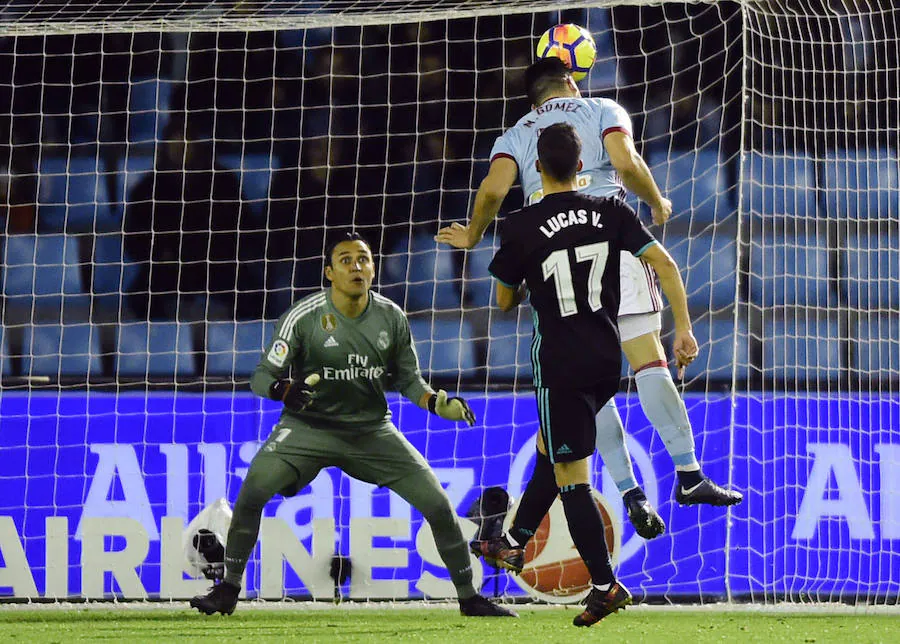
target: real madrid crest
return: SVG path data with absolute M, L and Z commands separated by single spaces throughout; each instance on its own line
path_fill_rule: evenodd
M 331 333 L 336 329 L 337 325 L 337 320 L 334 314 L 328 313 L 321 316 L 321 323 L 322 327 L 326 332 Z
M 385 350 L 390 346 L 390 340 L 387 331 L 383 330 L 379 332 L 377 340 L 377 344 L 380 349 Z

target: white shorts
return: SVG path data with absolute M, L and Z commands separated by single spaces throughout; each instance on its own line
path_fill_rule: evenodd
M 660 313 L 652 313 L 635 314 L 618 317 L 618 325 L 620 336 L 620 341 L 624 342 L 652 332 L 661 330 L 661 318 Z
M 621 317 L 630 315 L 652 313 L 658 313 L 662 308 L 662 300 L 656 274 L 651 267 L 628 252 L 622 251 L 620 259 L 620 305 L 618 313 L 621 332 Z

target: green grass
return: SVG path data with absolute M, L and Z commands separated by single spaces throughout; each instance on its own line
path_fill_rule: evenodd
M 16 606 L 0 607 L 0 642 L 67 642 L 86 641 L 157 642 L 181 641 L 256 642 L 274 641 L 325 642 L 427 642 L 479 644 L 500 643 L 602 641 L 609 644 L 639 642 L 691 644 L 706 642 L 780 642 L 823 643 L 900 642 L 900 609 L 869 614 L 857 613 L 813 614 L 705 609 L 699 610 L 670 610 L 634 608 L 610 617 L 589 629 L 577 629 L 571 625 L 576 607 L 520 607 L 521 620 L 462 618 L 456 611 L 441 607 L 411 608 L 401 605 L 392 608 L 355 606 L 327 609 L 287 604 L 274 609 L 240 607 L 231 617 L 206 617 L 179 607 L 156 608 L 145 605 L 128 605 L 62 610 Z

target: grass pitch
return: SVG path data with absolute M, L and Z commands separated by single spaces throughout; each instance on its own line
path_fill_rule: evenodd
M 900 642 L 900 607 L 869 612 L 811 613 L 705 608 L 696 610 L 635 607 L 608 618 L 588 630 L 576 628 L 570 623 L 579 610 L 574 607 L 519 607 L 520 620 L 463 618 L 454 607 L 438 605 L 426 607 L 353 605 L 337 607 L 285 603 L 276 607 L 240 605 L 233 616 L 203 616 L 183 605 L 137 605 L 127 604 L 69 608 L 0 606 L 0 642 L 74 642 L 78 641 L 171 642 L 215 641 L 220 642 L 397 642 L 484 643 L 567 642 L 592 640 L 623 644 L 634 642 L 690 644 L 708 642 L 888 643 Z

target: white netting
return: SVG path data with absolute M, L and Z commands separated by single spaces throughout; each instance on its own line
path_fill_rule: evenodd
M 467 217 L 494 139 L 529 109 L 520 82 L 538 34 L 559 21 L 582 23 L 598 43 L 598 62 L 581 86 L 585 94 L 615 98 L 633 115 L 637 145 L 676 212 L 658 235 L 682 268 L 702 357 L 690 368 L 684 390 L 706 473 L 746 492 L 747 501 L 731 512 L 679 508 L 671 498 L 675 476 L 664 446 L 645 421 L 630 379 L 619 399 L 639 477 L 670 527 L 666 536 L 645 545 L 633 533 L 611 481 L 598 477 L 623 544 L 616 554 L 622 579 L 636 594 L 674 599 L 752 598 L 879 601 L 898 594 L 897 560 L 887 545 L 900 534 L 900 513 L 888 490 L 900 491 L 897 396 L 900 247 L 898 240 L 898 11 L 880 3 L 614 3 L 576 3 L 560 13 L 542 3 L 510 2 L 7 3 L 0 15 L 0 90 L 4 208 L 1 445 L 3 449 L 0 543 L 7 586 L 20 596 L 187 595 L 198 589 L 179 575 L 180 528 L 210 502 L 235 496 L 248 464 L 278 412 L 249 394 L 246 383 L 273 322 L 293 301 L 321 287 L 322 257 L 328 234 L 353 227 L 369 239 L 378 256 L 378 289 L 408 310 L 422 367 L 435 384 L 467 391 L 484 423 L 472 431 L 436 422 L 409 406 L 395 407 L 397 424 L 437 469 L 461 515 L 488 485 L 521 494 L 537 424 L 530 384 L 530 314 L 491 310 L 488 267 L 495 238 L 466 254 L 435 247 L 436 228 Z M 356 567 L 343 591 L 359 598 L 453 594 L 439 574 L 427 527 L 400 500 L 333 472 L 316 478 L 311 491 L 267 509 L 270 550 L 247 571 L 250 593 L 332 596 L 328 568 L 333 551 L 350 557 Z M 149 538 L 148 555 L 133 554 L 141 585 L 102 573 L 102 551 L 140 542 Z M 36 586 L 17 576 L 10 533 L 20 536 Z M 520 596 L 519 586 L 501 576 L 497 591 Z M 101 573 L 82 579 L 82 560 Z M 522 204 L 516 188 L 503 210 Z
M 753 4 L 747 14 L 745 90 L 748 99 L 741 187 L 742 208 L 743 288 L 739 318 L 748 324 L 751 373 L 746 387 L 748 407 L 762 409 L 766 423 L 752 423 L 749 416 L 735 417 L 735 448 L 760 449 L 772 459 L 735 465 L 735 477 L 760 482 L 757 505 L 770 511 L 758 527 L 751 518 L 738 521 L 735 534 L 746 533 L 747 551 L 733 562 L 739 586 L 748 586 L 754 599 L 810 597 L 830 601 L 847 597 L 872 601 L 897 591 L 896 559 L 885 553 L 898 528 L 890 471 L 897 467 L 897 392 L 900 349 L 896 328 L 900 313 L 900 183 L 898 179 L 898 10 L 895 4 L 879 2 L 776 2 Z M 772 565 L 765 572 L 755 564 L 764 559 Z

